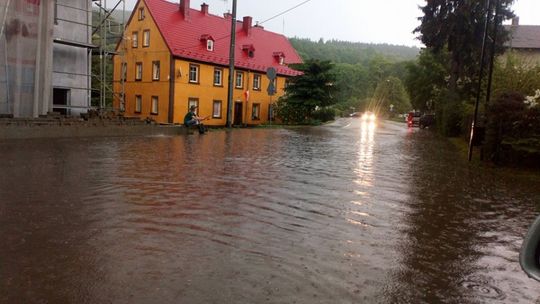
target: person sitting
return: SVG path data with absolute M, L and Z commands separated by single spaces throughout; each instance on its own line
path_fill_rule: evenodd
M 184 120 L 184 124 L 186 127 L 197 126 L 200 134 L 204 134 L 206 130 L 204 125 L 201 122 L 209 117 L 205 117 L 203 118 L 198 116 L 196 113 L 197 106 L 193 105 L 192 105 L 189 112 L 185 115 Z

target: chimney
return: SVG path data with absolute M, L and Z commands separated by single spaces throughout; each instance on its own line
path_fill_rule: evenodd
M 226 12 L 225 14 L 224 12 L 224 18 L 228 20 L 232 19 L 232 14 L 230 12 Z
M 205 3 L 204 3 L 202 4 L 201 5 L 201 13 L 205 14 L 203 15 L 208 15 L 209 11 L 209 5 Z
M 184 17 L 184 19 L 189 19 L 190 4 L 190 0 L 180 0 L 180 2 L 179 7 L 180 11 Z
M 245 16 L 244 18 L 243 16 L 243 30 L 248 36 L 251 35 L 252 24 L 252 20 L 253 18 L 249 16 Z
M 512 21 L 512 25 L 514 26 L 518 26 L 519 24 L 519 16 L 518 18 L 517 16 L 513 18 Z

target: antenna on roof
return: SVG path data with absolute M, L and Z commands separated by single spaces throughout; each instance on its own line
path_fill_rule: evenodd
M 222 0 L 224 2 L 225 10 L 228 12 L 226 13 L 230 13 L 229 4 L 229 0 Z

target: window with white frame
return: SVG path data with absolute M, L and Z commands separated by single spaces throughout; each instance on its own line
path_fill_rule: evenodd
M 158 114 L 158 100 L 159 102 L 158 96 L 152 96 L 151 103 L 151 114 L 156 115 Z
M 150 45 L 150 30 L 144 30 L 143 33 L 143 47 L 149 47 Z
M 236 74 L 235 83 L 235 87 L 238 88 L 243 88 L 243 72 L 241 72 L 237 71 Z
M 258 103 L 254 103 L 252 106 L 252 120 L 259 120 L 260 118 L 260 104 Z
M 121 112 L 125 112 L 125 97 L 124 93 L 120 93 L 120 110 Z
M 214 71 L 214 86 L 222 86 L 223 84 L 222 79 L 223 74 L 223 70 L 219 68 L 215 68 Z
M 138 46 L 138 32 L 133 32 L 132 35 L 132 46 L 133 48 L 137 48 Z
M 209 39 L 206 41 L 206 45 L 207 51 L 214 51 L 214 41 L 211 39 Z
M 140 81 L 142 80 L 143 68 L 143 63 L 141 62 L 137 62 L 136 65 L 136 75 L 135 79 L 136 81 Z
M 127 64 L 126 62 L 122 62 L 121 65 L 121 81 L 126 81 L 127 79 Z
M 156 81 L 160 79 L 160 61 L 153 61 L 152 66 L 152 80 Z
M 135 98 L 135 113 L 141 113 L 142 109 L 142 96 L 140 95 L 136 95 Z
M 259 74 L 254 74 L 253 83 L 253 90 L 261 91 L 261 75 Z
M 190 111 L 191 107 L 194 106 L 196 107 L 195 112 L 198 116 L 198 112 L 199 100 L 198 98 L 189 98 L 188 101 L 188 111 Z
M 145 16 L 145 14 L 144 7 L 140 7 L 142 8 L 139 8 L 138 13 L 138 20 L 141 21 L 139 20 L 144 20 Z
M 191 64 L 190 63 L 189 74 L 189 82 L 192 83 L 199 83 L 199 65 Z
M 221 118 L 222 108 L 222 101 L 218 100 L 214 100 L 213 103 L 213 108 L 212 117 L 215 118 Z

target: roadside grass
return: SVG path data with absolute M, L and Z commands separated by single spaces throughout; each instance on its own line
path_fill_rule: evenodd
M 481 147 L 474 147 L 471 162 L 471 166 L 478 168 L 487 168 L 495 170 L 503 174 L 507 174 L 540 182 L 540 173 L 537 169 L 524 167 L 500 166 L 495 165 L 493 162 L 485 160 L 481 160 Z M 456 148 L 458 153 L 466 159 L 468 155 L 468 141 L 463 138 L 459 137 L 453 137 L 448 139 Z M 486 156 L 484 154 L 484 159 Z

